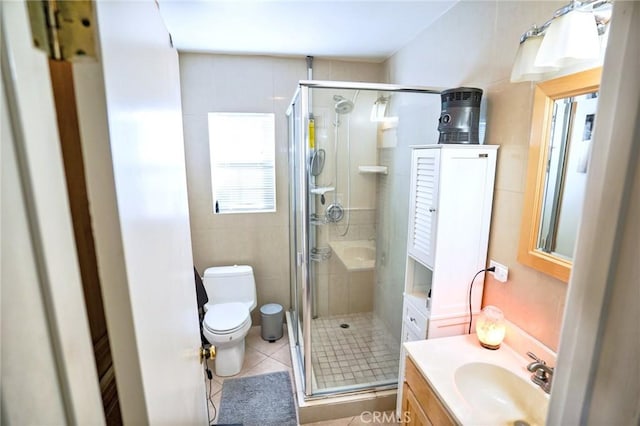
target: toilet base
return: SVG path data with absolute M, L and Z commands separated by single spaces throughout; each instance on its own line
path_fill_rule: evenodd
M 244 338 L 239 342 L 231 346 L 221 348 L 217 346 L 216 356 L 214 362 L 215 373 L 217 376 L 224 377 L 232 376 L 237 374 L 241 371 L 244 359 L 245 345 Z

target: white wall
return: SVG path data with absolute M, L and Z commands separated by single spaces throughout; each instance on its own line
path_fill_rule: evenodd
M 505 312 L 506 317 L 550 347 L 557 348 L 566 292 L 566 284 L 519 264 L 516 259 L 525 183 L 533 94 L 533 85 L 529 83 L 511 84 L 509 79 L 520 36 L 533 22 L 544 23 L 562 3 L 530 1 L 514 2 L 465 2 L 457 4 L 410 43 L 399 51 L 386 62 L 389 82 L 443 87 L 448 88 L 463 86 L 481 87 L 486 104 L 487 125 L 485 143 L 499 145 L 495 194 L 490 237 L 489 257 L 509 267 L 510 278 L 507 284 L 496 283 L 489 274 L 486 279 L 483 303 L 497 305 Z M 423 108 L 421 115 L 432 122 L 431 138 L 438 134 L 436 120 L 440 111 L 439 103 Z M 401 148 L 403 152 L 394 153 L 399 158 L 408 158 L 407 148 Z

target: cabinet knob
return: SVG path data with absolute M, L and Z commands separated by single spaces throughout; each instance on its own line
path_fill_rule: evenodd
M 435 212 L 436 210 L 436 208 L 431 207 L 430 209 L 429 207 L 429 212 Z
M 410 317 L 410 319 L 409 317 L 410 321 L 415 323 L 416 321 L 414 317 Z

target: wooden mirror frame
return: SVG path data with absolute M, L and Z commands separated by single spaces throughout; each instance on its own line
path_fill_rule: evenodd
M 518 254 L 517 258 L 520 263 L 552 276 L 564 282 L 568 282 L 573 261 L 537 249 L 537 245 L 546 172 L 546 165 L 548 160 L 549 132 L 552 116 L 554 102 L 558 99 L 589 93 L 599 90 L 602 68 L 601 67 L 546 81 L 537 84 L 534 96 L 526 185 Z

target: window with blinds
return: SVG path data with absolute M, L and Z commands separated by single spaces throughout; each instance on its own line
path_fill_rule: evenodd
M 275 118 L 273 113 L 208 113 L 209 145 L 213 202 L 213 212 L 220 213 L 276 212 L 275 173 Z

